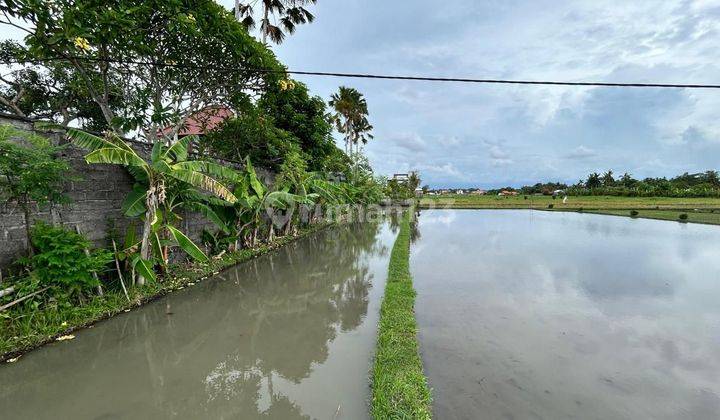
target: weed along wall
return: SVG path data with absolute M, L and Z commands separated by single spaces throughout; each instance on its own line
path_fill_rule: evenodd
M 45 220 L 72 228 L 79 227 L 82 233 L 96 244 L 104 246 L 111 229 L 115 229 L 122 238 L 130 220 L 122 215 L 121 206 L 123 201 L 132 188 L 134 180 L 124 168 L 118 165 L 90 165 L 85 162 L 84 155 L 88 152 L 69 144 L 62 154 L 72 167 L 73 173 L 79 180 L 68 181 L 64 190 L 73 202 L 66 205 L 40 209 L 33 205 L 32 220 Z M 0 205 L 0 269 L 4 269 L 27 249 L 23 212 L 16 204 L 2 201 Z M 213 225 L 200 215 L 188 214 L 184 219 L 186 230 L 193 240 L 199 239 L 202 229 Z M 0 114 L 0 124 L 10 124 L 19 129 L 33 132 L 33 125 L 31 121 Z M 59 144 L 67 142 L 62 132 L 53 132 L 49 133 L 34 131 L 38 134 L 51 138 L 54 143 Z M 134 146 L 149 154 L 149 146 L 135 141 Z

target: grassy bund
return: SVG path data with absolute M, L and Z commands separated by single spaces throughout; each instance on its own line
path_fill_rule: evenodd
M 415 293 L 409 268 L 409 262 L 411 219 L 414 214 L 412 209 L 405 212 L 402 217 L 399 233 L 391 252 L 385 293 L 381 308 L 376 355 L 372 375 L 372 396 L 371 413 L 375 419 L 431 419 L 431 396 L 419 354 L 419 344 L 417 338 L 417 325 L 414 312 Z
M 467 195 L 442 195 L 440 196 L 425 196 L 420 201 L 420 208 L 483 209 L 530 209 L 556 211 L 576 211 L 599 214 L 678 221 L 709 224 L 720 224 L 720 198 L 682 198 L 660 197 L 570 196 L 564 204 L 562 198 L 553 199 L 549 196 L 514 196 L 510 197 Z M 683 214 L 688 215 L 683 219 Z
M 244 249 L 213 258 L 207 264 L 184 264 L 171 266 L 168 271 L 173 274 L 159 281 L 129 290 L 130 301 L 119 291 L 107 291 L 104 296 L 96 296 L 86 305 L 18 313 L 4 319 L 0 318 L 0 362 L 17 357 L 35 348 L 53 341 L 59 337 L 92 325 L 97 322 L 131 310 L 176 290 L 184 289 L 217 274 L 222 270 L 265 254 L 296 240 L 332 225 L 329 221 L 302 229 L 298 235 L 278 237 L 274 242 L 253 248 Z

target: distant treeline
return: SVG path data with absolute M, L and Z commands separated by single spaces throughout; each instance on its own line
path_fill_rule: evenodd
M 592 173 L 585 179 L 573 185 L 569 185 L 562 183 L 540 183 L 530 186 L 524 186 L 519 189 L 509 187 L 496 190 L 489 190 L 488 194 L 496 194 L 503 190 L 515 191 L 527 195 L 537 194 L 550 195 L 561 190 L 564 194 L 580 196 L 595 195 L 652 197 L 662 196 L 667 197 L 720 197 L 720 178 L 717 171 L 712 170 L 693 174 L 686 173 L 669 179 L 665 178 L 647 178 L 640 180 L 633 178 L 628 172 L 617 178 L 613 175 L 613 171 L 608 171 L 603 174 Z

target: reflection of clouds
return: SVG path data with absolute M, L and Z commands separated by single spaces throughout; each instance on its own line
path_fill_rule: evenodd
M 456 220 L 457 216 L 456 211 L 450 210 L 446 210 L 441 212 L 427 212 L 423 211 L 420 218 L 423 225 L 431 225 L 438 224 L 448 226 L 452 224 Z
M 460 387 L 468 369 L 482 360 L 483 395 L 497 394 L 496 399 L 479 398 L 490 418 L 512 413 L 517 417 L 586 418 L 583 413 L 595 413 L 596 418 L 714 418 L 720 403 L 720 289 L 716 283 L 720 251 L 717 227 L 681 225 L 674 223 L 580 214 L 535 213 L 531 221 L 520 211 L 459 211 L 452 225 L 426 224 L 425 220 L 439 217 L 442 210 L 425 213 L 420 222 L 422 248 L 413 259 L 413 271 L 418 292 L 418 318 L 431 380 L 441 389 L 444 376 Z M 443 355 L 432 356 L 436 338 Z M 470 392 L 477 384 L 471 381 L 462 385 Z

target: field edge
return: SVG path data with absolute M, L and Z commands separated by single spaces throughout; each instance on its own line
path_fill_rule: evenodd
M 371 414 L 375 419 L 396 419 L 400 418 L 423 419 L 431 419 L 431 394 L 420 357 L 414 308 L 416 292 L 413 287 L 409 266 L 411 227 L 415 212 L 413 207 L 402 215 L 399 232 L 391 251 L 385 293 L 381 306 L 376 353 L 371 378 L 372 395 Z

